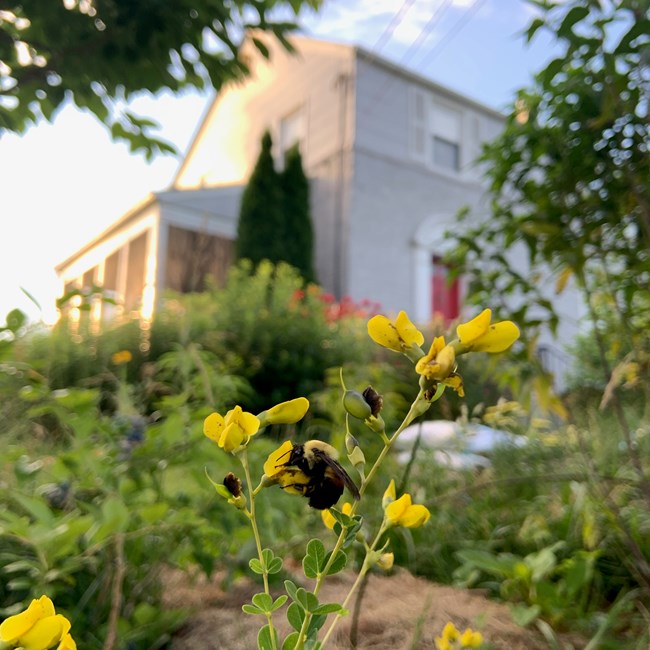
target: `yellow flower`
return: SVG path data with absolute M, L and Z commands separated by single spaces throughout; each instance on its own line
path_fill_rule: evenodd
M 382 315 L 377 315 L 370 319 L 367 326 L 369 335 L 375 342 L 382 346 L 397 352 L 403 352 L 408 351 L 413 345 L 420 346 L 424 343 L 424 336 L 412 323 L 404 311 L 400 311 L 397 316 L 394 322 Z
M 304 491 L 309 481 L 309 477 L 296 467 L 285 467 L 288 461 L 293 447 L 291 441 L 287 440 L 277 449 L 269 455 L 263 467 L 264 472 L 267 484 L 277 484 L 288 493 L 293 494 L 304 495 Z
M 260 426 L 260 421 L 255 415 L 242 411 L 241 406 L 237 406 L 228 412 L 225 417 L 217 413 L 212 413 L 205 419 L 203 430 L 206 436 L 217 443 L 219 447 L 223 448 L 226 452 L 232 452 L 247 444 L 250 437 L 256 433 Z
M 415 368 L 416 372 L 422 375 L 428 380 L 440 382 L 448 386 L 457 392 L 461 398 L 464 396 L 464 391 L 462 377 L 454 371 L 456 363 L 455 358 L 456 355 L 454 347 L 450 344 L 446 344 L 443 336 L 435 337 L 428 353 L 417 361 Z
M 456 332 L 464 351 L 470 351 L 496 353 L 505 351 L 519 338 L 520 334 L 518 327 L 511 321 L 502 321 L 491 325 L 491 309 L 486 309 L 469 322 L 458 325 Z
M 59 645 L 56 650 L 77 650 L 76 644 L 72 637 L 68 634 L 66 634 Z
M 336 520 L 332 514 L 331 514 L 329 509 L 325 509 L 321 511 L 322 520 L 325 526 L 330 529 L 333 529 L 336 522 Z M 343 514 L 350 515 L 352 508 L 352 504 L 345 502 L 340 509 Z
M 280 403 L 257 415 L 261 427 L 274 424 L 292 424 L 297 422 L 303 418 L 309 408 L 309 402 L 305 397 L 302 397 Z
M 428 353 L 417 361 L 415 368 L 417 373 L 422 375 L 431 380 L 441 381 L 447 378 L 452 372 L 455 366 L 455 352 L 453 347 L 446 345 L 444 337 L 435 337 Z
M 480 648 L 483 642 L 483 638 L 481 633 L 477 631 L 473 631 L 471 628 L 467 628 L 460 637 L 461 648 Z
M 412 500 L 410 495 L 407 493 L 398 499 L 388 504 L 385 509 L 385 516 L 387 523 L 391 526 L 401 526 L 409 528 L 419 527 L 425 524 L 430 518 L 430 512 L 425 506 L 417 504 L 412 504 Z
M 388 504 L 389 504 L 396 500 L 396 488 L 394 479 L 391 479 L 389 485 L 385 491 L 382 500 L 382 508 L 385 510 Z
M 385 571 L 389 571 L 392 569 L 394 562 L 394 554 L 391 552 L 381 554 L 377 561 L 377 566 Z
M 264 464 L 263 469 L 265 475 L 271 478 L 284 470 L 283 465 L 287 463 L 293 448 L 291 441 L 287 440 L 277 449 L 270 454 Z
M 10 617 L 0 624 L 0 641 L 12 644 L 26 650 L 47 650 L 60 642 L 59 649 L 64 650 L 74 650 L 76 646 L 68 633 L 71 626 L 69 621 L 64 616 L 55 614 L 54 604 L 46 595 L 40 598 L 32 600 L 28 608 L 21 613 Z
M 132 359 L 132 353 L 128 350 L 122 350 L 115 353 L 111 356 L 111 360 L 114 365 L 121 365 L 130 362 Z

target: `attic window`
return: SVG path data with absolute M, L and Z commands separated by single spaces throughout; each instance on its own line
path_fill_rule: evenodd
M 439 104 L 435 104 L 431 113 L 430 130 L 432 141 L 432 161 L 435 166 L 455 171 L 460 171 L 461 118 L 460 112 Z

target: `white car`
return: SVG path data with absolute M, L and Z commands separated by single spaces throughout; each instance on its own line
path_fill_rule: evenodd
M 395 447 L 398 453 L 398 461 L 405 464 L 410 460 L 413 447 L 418 439 L 420 448 L 433 450 L 435 460 L 441 464 L 456 469 L 489 467 L 491 463 L 488 457 L 497 447 L 507 445 L 522 446 L 525 442 L 524 438 L 501 430 L 494 429 L 486 425 L 471 423 L 462 424 L 457 422 L 445 420 L 432 420 L 411 425 L 402 432 L 395 443 Z

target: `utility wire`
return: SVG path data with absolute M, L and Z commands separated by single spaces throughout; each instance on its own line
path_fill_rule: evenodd
M 391 38 L 396 28 L 401 22 L 404 16 L 416 0 L 404 0 L 399 10 L 393 17 L 388 25 L 375 44 L 371 49 L 371 54 L 377 54 Z
M 452 3 L 453 0 L 443 0 L 436 10 L 434 10 L 429 20 L 420 32 L 415 40 L 409 47 L 407 51 L 398 63 L 405 66 L 408 62 L 415 54 L 432 31 L 436 23 Z M 391 78 L 389 81 L 379 88 L 373 97 L 368 109 L 365 112 L 365 116 L 369 116 L 393 84 L 395 79 Z M 371 62 L 373 57 L 371 56 Z
M 467 11 L 467 12 L 461 15 L 451 28 L 427 55 L 427 56 L 420 61 L 420 65 L 431 62 L 444 48 L 445 45 L 464 27 L 468 24 L 483 4 L 484 4 L 485 0 L 476 0 Z

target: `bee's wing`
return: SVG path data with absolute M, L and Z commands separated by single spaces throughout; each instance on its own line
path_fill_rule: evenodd
M 313 453 L 333 471 L 343 482 L 353 496 L 355 500 L 359 500 L 360 496 L 359 489 L 341 465 L 329 455 L 318 449 L 314 449 Z

